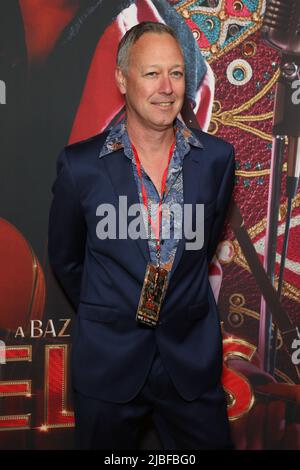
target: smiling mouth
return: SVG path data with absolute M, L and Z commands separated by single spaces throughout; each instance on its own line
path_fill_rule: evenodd
M 160 102 L 156 103 L 154 103 L 152 104 L 160 106 L 165 107 L 169 107 L 175 103 L 173 102 Z

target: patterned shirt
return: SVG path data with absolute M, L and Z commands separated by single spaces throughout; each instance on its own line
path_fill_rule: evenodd
M 183 174 L 182 170 L 183 160 L 190 150 L 190 145 L 195 147 L 202 148 L 203 146 L 196 136 L 177 118 L 174 127 L 176 139 L 174 150 L 169 164 L 164 195 L 162 201 L 161 240 L 161 250 L 160 257 L 161 265 L 170 271 L 174 260 L 179 239 L 182 235 L 182 222 L 180 217 L 174 217 L 175 211 L 170 210 L 171 207 L 180 207 L 182 215 L 184 202 L 183 193 Z M 143 202 L 141 181 L 138 174 L 136 163 L 132 148 L 127 131 L 125 118 L 111 129 L 99 154 L 99 158 L 123 148 L 125 156 L 131 160 L 133 172 L 138 191 L 140 204 L 144 204 Z M 141 163 L 141 170 L 143 183 L 147 194 L 149 210 L 154 226 L 157 222 L 156 218 L 158 205 L 161 198 L 154 184 L 143 168 Z M 148 220 L 147 211 L 142 211 L 145 227 L 147 231 L 150 235 L 148 239 L 150 258 L 155 265 L 157 261 L 156 254 L 156 240 L 153 228 L 148 232 Z

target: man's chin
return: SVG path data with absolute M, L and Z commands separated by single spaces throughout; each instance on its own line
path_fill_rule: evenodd
M 162 118 L 158 118 L 154 120 L 152 120 L 152 127 L 153 127 L 159 130 L 164 130 L 174 126 L 174 122 L 175 120 L 177 115 L 175 115 L 170 116 L 166 116 Z

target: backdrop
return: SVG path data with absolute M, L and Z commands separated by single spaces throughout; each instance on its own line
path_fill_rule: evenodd
M 113 124 L 122 114 L 123 103 L 114 86 L 113 74 L 117 44 L 127 29 L 143 20 L 163 21 L 181 32 L 188 26 L 193 41 L 184 45 L 189 77 L 190 99 L 198 123 L 206 130 L 231 142 L 236 148 L 236 182 L 234 195 L 257 258 L 263 263 L 266 230 L 272 139 L 271 135 L 275 85 L 279 75 L 279 56 L 262 42 L 260 33 L 266 0 L 200 0 L 196 1 L 138 0 L 117 1 L 99 0 L 11 0 L 0 4 L 0 29 L 0 284 L 0 449 L 72 449 L 74 420 L 69 379 L 69 361 L 72 336 L 72 309 L 53 277 L 47 261 L 47 237 L 48 215 L 57 156 L 64 145 L 92 136 Z M 300 338 L 291 336 L 288 350 L 276 322 L 270 323 L 269 334 L 273 342 L 264 334 L 262 293 L 259 278 L 253 274 L 229 220 L 214 261 L 210 267 L 210 278 L 218 303 L 223 331 L 224 358 L 223 385 L 226 391 L 233 438 L 237 449 L 300 449 Z M 300 195 L 299 191 L 294 200 L 281 302 L 284 316 L 296 327 L 300 323 L 300 301 Z M 286 202 L 283 189 L 280 205 L 275 265 L 275 286 L 277 281 L 286 212 Z M 140 448 L 159 449 L 160 443 L 151 422 L 146 423 Z M 201 51 L 204 60 L 194 63 L 191 59 L 196 49 Z M 265 366 L 265 357 L 270 354 L 270 367 Z M 282 171 L 284 188 L 286 169 L 285 162 Z

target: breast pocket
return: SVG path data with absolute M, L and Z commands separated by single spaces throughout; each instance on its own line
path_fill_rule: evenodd
M 81 319 L 88 320 L 93 322 L 106 323 L 112 323 L 117 321 L 120 315 L 118 309 L 114 307 L 109 306 L 105 306 L 93 304 L 80 303 L 79 309 L 78 313 Z

